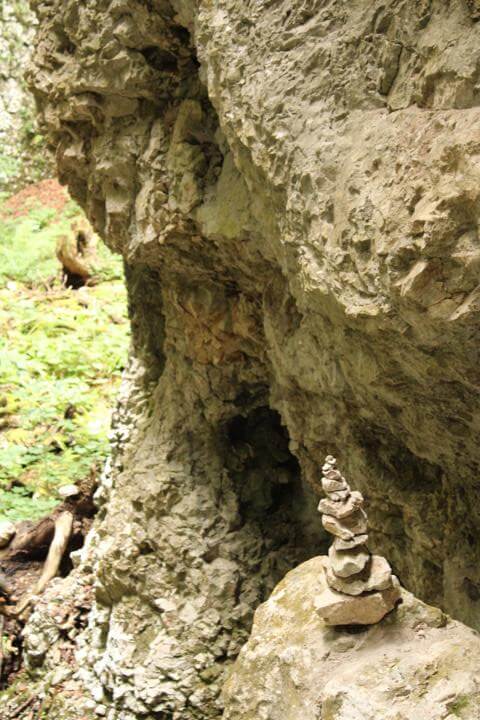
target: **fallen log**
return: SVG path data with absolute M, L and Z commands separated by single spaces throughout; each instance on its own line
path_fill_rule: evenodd
M 9 544 L 0 551 L 0 613 L 22 619 L 32 606 L 34 597 L 42 594 L 50 580 L 62 571 L 68 572 L 69 567 L 65 563 L 71 551 L 80 548 L 90 527 L 95 510 L 93 499 L 93 494 L 96 487 L 96 474 L 92 471 L 90 478 L 79 487 L 71 485 L 61 489 L 60 493 L 64 498 L 63 502 L 49 515 L 36 522 L 24 522 L 16 524 L 16 531 Z M 21 581 L 22 575 L 27 575 L 27 583 Z M 15 606 L 16 596 L 20 598 Z
M 0 561 L 8 560 L 35 559 L 40 558 L 46 554 L 54 536 L 55 520 L 54 514 L 41 519 L 38 523 L 24 522 L 18 524 L 16 533 L 14 537 L 7 547 L 0 551 Z
M 64 284 L 68 287 L 76 289 L 85 285 L 92 279 L 98 264 L 97 249 L 97 239 L 88 221 L 84 218 L 78 218 L 71 223 L 70 232 L 58 238 L 56 250 L 57 257 L 62 266 Z

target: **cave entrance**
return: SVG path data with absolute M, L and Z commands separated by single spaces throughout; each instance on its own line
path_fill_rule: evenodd
M 268 579 L 265 590 L 268 594 L 276 583 L 293 567 L 313 556 L 326 552 L 328 544 L 317 508 L 318 499 L 302 477 L 299 461 L 291 452 L 288 431 L 282 424 L 280 414 L 266 405 L 255 409 L 248 414 L 234 417 L 227 425 L 226 430 L 228 445 L 226 464 L 237 495 L 242 522 L 251 527 L 253 533 L 262 539 L 262 562 L 268 570 Z

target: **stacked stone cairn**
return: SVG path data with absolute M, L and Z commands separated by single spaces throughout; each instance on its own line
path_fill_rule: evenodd
M 377 623 L 394 608 L 400 598 L 401 591 L 398 580 L 392 573 L 390 565 L 385 558 L 370 553 L 367 547 L 367 516 L 363 509 L 364 499 L 360 492 L 351 490 L 348 484 L 337 468 L 335 457 L 327 456 L 322 471 L 322 485 L 327 497 L 321 500 L 318 508 L 322 515 L 322 524 L 327 531 L 334 536 L 334 541 L 330 548 L 325 566 L 324 589 L 315 601 L 316 611 L 327 625 L 367 625 Z

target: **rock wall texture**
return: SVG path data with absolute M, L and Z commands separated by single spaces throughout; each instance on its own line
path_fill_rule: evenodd
M 33 99 L 27 88 L 23 77 L 32 51 L 32 46 L 36 28 L 36 19 L 26 0 L 3 0 L 0 4 L 0 191 L 10 191 L 54 172 L 49 157 L 45 154 L 44 139 L 37 133 Z
M 99 702 L 110 708 L 110 718 L 208 718 L 220 714 L 219 692 L 225 672 L 247 637 L 253 612 L 289 567 L 316 554 L 325 541 L 314 509 L 323 457 L 329 452 L 337 456 L 349 479 L 367 498 L 373 549 L 387 556 L 405 587 L 470 625 L 480 627 L 479 279 L 480 139 L 479 123 L 480 7 L 474 0 L 352 0 L 278 0 L 86 0 L 33 0 L 40 25 L 30 77 L 45 130 L 56 153 L 58 172 L 107 244 L 124 255 L 133 336 L 132 359 L 113 428 L 114 453 L 99 495 L 100 510 L 87 561 L 94 564 L 96 600 L 82 655 L 82 669 Z

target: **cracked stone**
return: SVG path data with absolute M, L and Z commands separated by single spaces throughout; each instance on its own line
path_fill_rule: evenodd
M 346 578 L 362 572 L 365 568 L 370 558 L 370 554 L 364 546 L 358 546 L 352 549 L 338 551 L 333 544 L 329 549 L 328 557 L 330 561 L 330 565 L 335 575 L 341 578 Z
M 333 516 L 338 519 L 342 519 L 350 516 L 363 505 L 364 500 L 362 494 L 357 491 L 352 491 L 345 500 L 341 500 L 322 499 L 319 503 L 318 510 L 323 513 Z
M 344 578 L 336 576 L 331 567 L 327 567 L 327 580 L 330 587 L 339 592 L 351 595 L 358 595 L 376 590 L 384 590 L 391 586 L 392 582 L 392 575 L 391 568 L 388 562 L 384 557 L 376 555 L 372 555 L 371 560 L 362 572 L 354 576 L 348 578 Z

